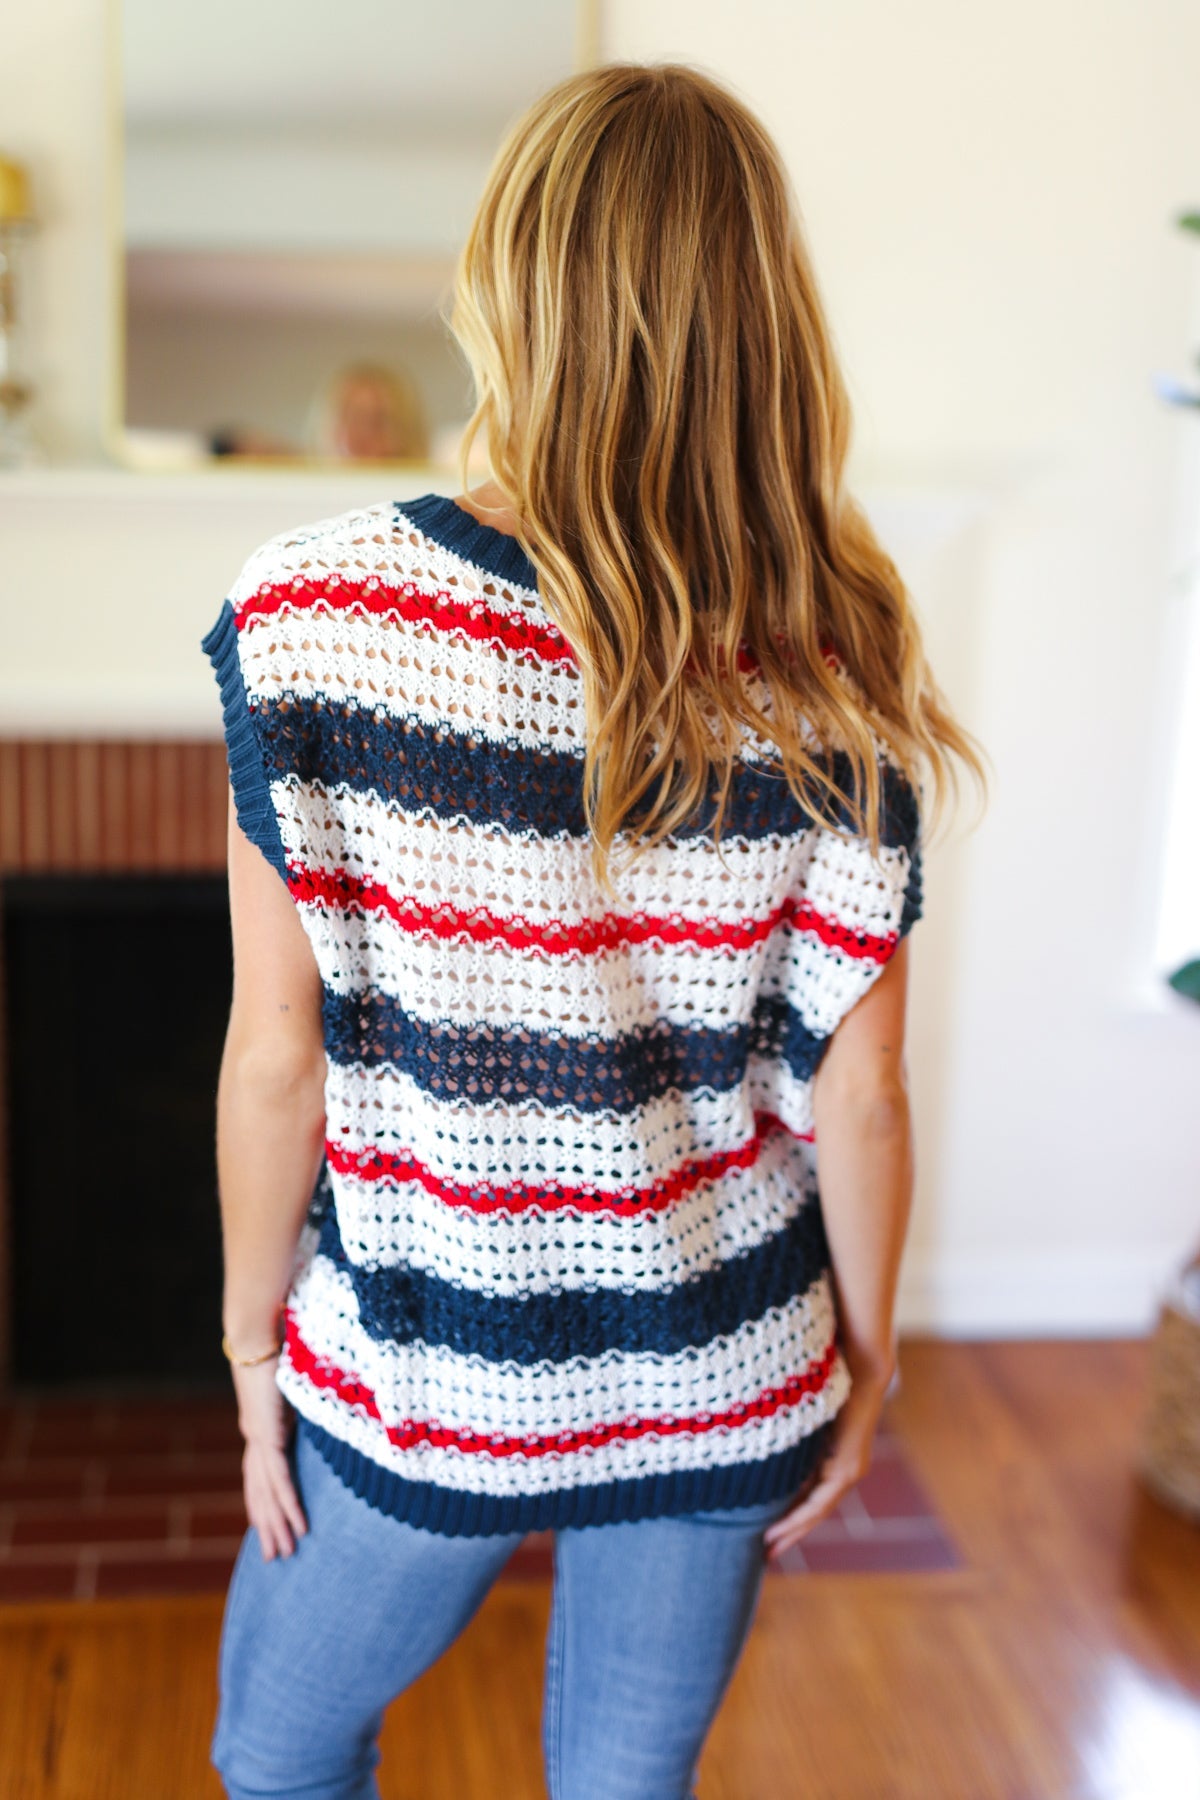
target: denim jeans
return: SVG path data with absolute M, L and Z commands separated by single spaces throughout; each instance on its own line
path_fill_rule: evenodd
M 231 1800 L 377 1800 L 378 1738 L 386 1705 L 421 1675 L 461 1634 L 524 1534 L 451 1538 L 384 1516 L 344 1486 L 301 1430 L 292 1437 L 292 1468 L 309 1527 L 291 1555 L 264 1562 L 253 1526 L 244 1535 L 227 1596 L 219 1660 L 220 1701 L 210 1753 Z M 550 1800 L 693 1800 L 699 1754 L 747 1638 L 766 1566 L 762 1533 L 791 1503 L 786 1498 L 748 1507 L 557 1530 L 542 1710 L 542 1748 Z M 502 1705 L 502 1671 L 496 1671 L 495 1705 Z

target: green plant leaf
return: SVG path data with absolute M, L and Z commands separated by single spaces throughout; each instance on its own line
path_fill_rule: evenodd
M 1200 211 L 1187 211 L 1178 215 L 1175 222 L 1180 229 L 1200 235 Z
M 1189 961 L 1174 971 L 1168 978 L 1168 985 L 1182 995 L 1200 1003 L 1200 957 Z

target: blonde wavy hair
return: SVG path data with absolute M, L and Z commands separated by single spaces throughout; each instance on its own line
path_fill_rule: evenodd
M 842 482 L 852 418 L 787 176 L 772 138 L 742 103 L 709 76 L 679 63 L 612 63 L 575 74 L 551 88 L 511 125 L 497 153 L 456 271 L 448 323 L 474 374 L 477 403 L 462 440 L 459 475 L 465 492 L 471 443 L 483 428 L 493 474 L 517 519 L 516 538 L 537 568 L 540 595 L 577 656 L 586 704 L 585 801 L 597 877 L 611 892 L 608 859 L 617 835 L 654 845 L 693 814 L 718 781 L 715 833 L 718 846 L 743 732 L 765 741 L 801 804 L 829 828 L 864 835 L 879 855 L 882 753 L 900 767 L 919 797 L 931 771 L 936 819 L 963 762 L 986 791 L 982 746 L 956 722 L 931 673 L 905 585 Z M 756 703 L 749 668 L 766 684 Z

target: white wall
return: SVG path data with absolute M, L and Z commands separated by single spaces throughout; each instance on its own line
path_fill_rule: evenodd
M 967 1328 L 1132 1326 L 1145 1319 L 1157 1282 L 1200 1230 L 1199 1013 L 1156 1003 L 1150 966 L 1175 696 L 1172 662 L 1180 622 L 1170 583 L 1200 497 L 1182 491 L 1183 433 L 1198 429 L 1151 398 L 1152 371 L 1182 367 L 1193 315 L 1196 250 L 1169 225 L 1176 210 L 1200 202 L 1200 11 L 1186 0 L 1019 0 L 988 9 L 935 0 L 895 8 L 876 0 L 759 0 L 737 9 L 709 0 L 609 0 L 604 55 L 694 61 L 737 88 L 773 130 L 789 163 L 859 414 L 858 467 L 1000 468 L 1012 479 L 985 522 L 977 572 L 947 615 L 944 598 L 921 593 L 936 661 L 953 644 L 946 686 L 998 765 L 994 800 L 984 827 L 929 869 L 956 893 L 948 942 L 925 919 L 914 932 L 914 1025 L 925 1027 L 918 1067 L 920 1194 L 905 1282 L 908 1317 Z
M 1155 1291 L 1200 1226 L 1200 1147 L 1193 1119 L 1200 1072 L 1200 1016 L 1156 998 L 1150 976 L 1180 611 L 1170 581 L 1190 526 L 1180 419 L 1151 399 L 1151 371 L 1183 365 L 1194 303 L 1194 253 L 1170 231 L 1171 213 L 1200 199 L 1200 112 L 1191 93 L 1200 59 L 1200 12 L 1179 0 L 1039 0 L 985 10 L 926 0 L 896 10 L 880 0 L 751 0 L 606 0 L 604 54 L 695 59 L 737 85 L 776 133 L 790 162 L 859 413 L 856 472 L 917 596 L 942 680 L 998 766 L 993 806 L 981 830 L 930 855 L 928 912 L 913 936 L 912 1052 L 921 1178 L 904 1291 L 907 1322 L 965 1331 L 1135 1328 L 1148 1321 Z M 31 160 L 48 221 L 37 248 L 36 364 L 44 387 L 43 436 L 62 456 L 100 455 L 113 318 L 105 200 L 104 0 L 58 0 L 52 16 L 27 8 L 10 19 L 0 93 L 5 150 Z M 32 694 L 46 658 L 76 633 L 103 654 L 105 618 L 119 641 L 132 566 L 145 570 L 145 484 L 123 506 L 101 486 L 106 553 L 95 559 L 80 527 L 80 491 L 0 483 L 0 536 L 18 544 L 22 583 L 1 597 L 21 648 L 13 688 Z M 214 593 L 234 549 L 287 522 L 278 484 L 241 496 L 219 482 L 164 502 L 189 512 L 188 543 L 229 545 L 203 582 Z M 164 630 L 139 627 L 149 689 L 207 611 L 184 558 L 152 583 Z M 314 491 L 296 488 L 297 520 L 325 510 Z M 33 519 L 57 544 L 39 559 Z M 69 526 L 82 580 L 67 579 Z
M 1170 427 L 1149 392 L 1149 370 L 1181 355 L 1190 314 L 1187 275 L 1196 251 L 1167 222 L 1182 203 L 1200 204 L 1200 127 L 1194 79 L 1200 15 L 1190 0 L 1012 0 L 1003 7 L 962 6 L 954 0 L 913 0 L 901 8 L 876 0 L 753 0 L 738 9 L 717 0 L 607 0 L 604 55 L 698 62 L 742 94 L 766 122 L 784 151 L 815 253 L 834 328 L 855 385 L 864 437 L 884 454 L 933 457 L 1033 452 L 1121 480 L 1140 473 L 1145 492 L 1162 488 L 1161 470 L 1138 468 L 1130 434 L 1144 432 L 1162 456 Z

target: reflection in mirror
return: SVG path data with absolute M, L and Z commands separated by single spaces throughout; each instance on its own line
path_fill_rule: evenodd
M 470 377 L 443 322 L 455 262 L 503 129 L 537 94 L 575 69 L 586 34 L 573 0 L 457 0 L 453 8 L 399 7 L 391 0 L 212 0 L 196 10 L 163 7 L 158 0 L 123 0 L 121 28 L 125 288 L 123 454 L 139 463 L 175 466 L 243 456 L 286 464 L 387 459 L 451 469 L 471 404 Z

